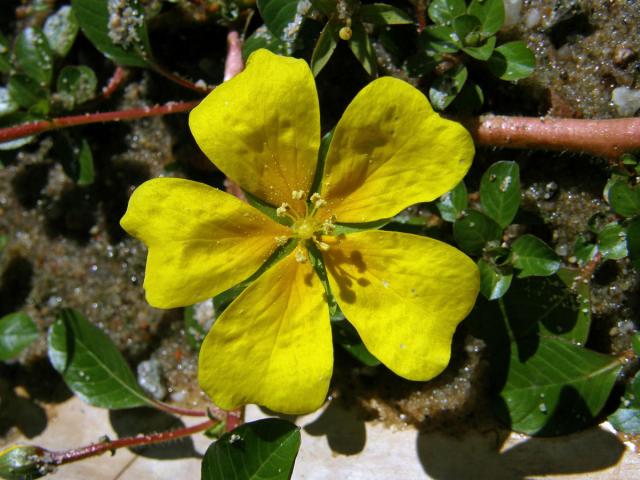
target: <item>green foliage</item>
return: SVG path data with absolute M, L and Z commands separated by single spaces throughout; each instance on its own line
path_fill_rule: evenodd
M 57 12 L 47 18 L 43 27 L 43 31 L 54 54 L 61 58 L 65 57 L 71 48 L 74 42 L 79 29 L 79 24 L 71 7 L 67 5 L 60 8 Z
M 18 311 L 17 313 L 12 313 L 0 318 L 0 361 L 4 361 L 12 359 L 15 357 L 38 338 L 38 330 L 32 319 L 27 315 Z
M 468 69 L 462 65 L 459 65 L 436 78 L 429 90 L 429 99 L 433 107 L 437 110 L 444 110 L 454 101 L 456 97 L 462 90 L 468 77 Z
M 520 186 L 519 168 L 517 162 L 503 161 L 499 161 L 490 166 L 483 175 L 480 186 L 480 191 L 481 203 L 484 213 L 493 219 L 503 228 L 509 225 L 514 219 L 519 207 L 521 191 Z
M 332 55 L 340 40 L 339 36 L 340 24 L 334 21 L 329 20 L 323 29 L 317 42 L 313 52 L 310 65 L 314 76 L 317 76 L 327 63 Z
M 429 4 L 428 11 L 429 18 L 435 23 L 444 25 L 449 24 L 457 17 L 464 14 L 466 10 L 465 0 L 434 0 Z
M 462 214 L 468 205 L 468 196 L 466 186 L 462 180 L 454 189 L 441 196 L 440 200 L 438 201 L 437 206 L 441 216 L 446 222 L 455 222 Z
M 494 220 L 482 213 L 475 210 L 466 210 L 461 218 L 455 221 L 453 228 L 454 239 L 460 248 L 467 253 L 474 255 L 478 255 L 482 254 L 483 250 L 489 242 L 499 242 L 502 235 L 502 229 Z
M 478 260 L 478 265 L 481 280 L 480 283 L 481 294 L 489 300 L 495 300 L 502 297 L 508 290 L 511 284 L 513 277 L 511 270 L 507 268 L 503 270 L 489 262 L 483 259 Z
M 523 360 L 518 349 L 513 346 L 510 358 L 506 382 L 500 393 L 506 409 L 506 420 L 514 430 L 531 435 L 558 435 L 570 433 L 591 424 L 602 409 L 610 394 L 622 365 L 617 358 L 604 355 L 584 349 L 564 340 L 563 339 L 539 338 L 539 343 L 534 354 Z
M 151 57 L 152 58 L 147 29 L 144 16 L 144 12 L 138 0 L 127 0 L 125 8 L 120 11 L 110 12 L 107 0 L 71 0 L 72 7 L 81 29 L 84 34 L 99 51 L 119 65 L 137 67 L 152 67 Z M 109 18 L 113 15 L 113 19 Z
M 297 426 L 287 421 L 273 418 L 268 418 L 241 425 L 231 432 L 225 434 L 207 449 L 202 463 L 201 480 L 286 480 L 290 478 L 295 460 L 300 446 L 300 432 Z
M 616 430 L 629 434 L 636 435 L 640 434 L 640 373 L 639 371 L 627 386 L 622 400 L 622 404 L 613 414 L 608 417 L 609 421 Z
M 284 41 L 292 41 L 296 39 L 287 30 L 288 25 L 295 23 L 299 0 L 257 0 L 257 6 L 261 16 L 265 24 L 271 33 L 277 38 Z
M 632 187 L 627 181 L 619 180 L 613 182 L 608 191 L 608 199 L 612 209 L 617 213 L 625 217 L 634 217 L 640 215 L 640 187 L 636 186 Z
M 530 276 L 547 276 L 552 275 L 557 272 L 560 267 L 560 260 L 554 251 L 541 240 L 532 235 L 527 234 L 520 237 L 512 244 L 512 248 L 511 261 L 516 268 L 520 269 L 519 277 L 522 278 Z
M 129 408 L 148 405 L 152 403 L 141 390 L 132 371 L 109 337 L 103 332 L 89 322 L 78 312 L 68 309 L 61 311 L 58 317 L 49 330 L 49 358 L 53 366 L 62 376 L 69 388 L 85 402 L 94 406 L 112 409 Z
M 374 76 L 377 74 L 377 61 L 373 47 L 370 39 L 361 23 L 356 22 L 351 25 L 352 32 L 352 36 L 348 43 L 350 48 L 355 56 L 369 75 Z
M 57 133 L 54 137 L 54 151 L 55 157 L 61 164 L 67 175 L 79 185 L 88 185 L 92 184 L 95 178 L 95 172 L 92 151 L 86 139 L 75 137 L 71 134 L 65 131 Z
M 412 24 L 413 20 L 406 12 L 390 5 L 382 3 L 374 3 L 376 4 L 362 5 L 359 11 L 360 18 L 363 22 L 381 26 L 391 25 Z
M 535 66 L 535 57 L 532 51 L 521 41 L 514 41 L 502 45 L 496 48 L 487 65 L 490 71 L 500 79 L 513 81 L 525 78 L 533 73 Z
M 57 92 L 65 107 L 70 110 L 81 104 L 93 99 L 96 95 L 97 83 L 97 79 L 95 74 L 92 69 L 86 66 L 65 66 L 60 72 L 57 81 Z
M 53 71 L 53 55 L 47 39 L 42 30 L 36 27 L 29 27 L 21 31 L 16 40 L 14 52 L 15 58 L 15 64 L 18 70 L 22 72 L 27 76 L 37 82 L 40 86 L 44 87 L 48 86 L 51 80 Z

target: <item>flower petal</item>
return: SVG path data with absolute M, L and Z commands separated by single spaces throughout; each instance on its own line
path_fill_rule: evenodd
M 368 349 L 385 365 L 399 375 L 411 380 L 428 380 L 439 374 L 449 363 L 452 337 L 457 325 L 473 308 L 479 289 L 479 273 L 475 264 L 459 250 L 437 240 L 403 233 L 382 231 L 366 231 L 333 239 L 329 250 L 323 254 L 327 270 L 330 287 L 344 315 L 354 325 Z
M 442 118 L 436 114 L 423 94 L 405 82 L 389 77 L 374 80 L 358 94 L 347 108 L 336 128 L 327 154 L 321 192 L 332 213 L 336 215 L 339 222 L 348 223 L 368 222 L 393 216 L 408 206 L 420 202 L 431 201 L 455 187 L 470 167 L 474 153 L 474 146 L 470 135 L 460 124 Z
M 189 124 L 196 141 L 202 150 L 220 170 L 246 190 L 274 206 L 287 202 L 304 214 L 303 201 L 292 201 L 291 193 L 295 190 L 302 190 L 308 194 L 314 177 L 320 140 L 320 119 L 318 99 L 313 76 L 306 61 L 275 55 L 262 48 L 251 55 L 244 71 L 232 79 L 216 87 L 190 114 Z
M 149 248 L 144 285 L 148 302 L 154 307 L 167 308 L 190 305 L 221 293 L 253 274 L 277 248 L 275 237 L 289 234 L 289 229 L 276 223 L 249 205 L 228 194 L 203 184 L 187 180 L 174 178 L 161 178 L 148 181 L 137 188 L 131 197 L 126 214 L 121 220 L 122 227 L 133 236 L 143 241 Z
M 323 286 L 309 263 L 299 264 L 292 253 L 266 272 L 243 292 L 223 313 L 217 320 L 205 339 L 200 351 L 199 362 L 199 381 L 202 388 L 219 407 L 229 409 L 249 403 L 256 403 L 282 413 L 295 414 L 306 413 L 316 409 L 324 402 L 332 373 L 333 355 L 329 314 Z

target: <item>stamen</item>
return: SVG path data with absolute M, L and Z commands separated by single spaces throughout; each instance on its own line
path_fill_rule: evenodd
M 327 204 L 327 203 L 317 192 L 312 195 L 310 199 L 311 201 L 314 205 L 315 209 L 317 209 Z
M 307 257 L 305 253 L 302 248 L 298 247 L 296 250 L 295 255 L 295 259 L 297 262 L 302 264 L 307 262 Z
M 276 236 L 275 239 L 276 244 L 281 247 L 282 246 L 283 246 L 288 242 L 289 238 L 286 236 Z
M 321 228 L 324 234 L 327 235 L 332 233 L 335 229 L 335 225 L 336 219 L 335 215 L 332 215 L 330 218 L 325 220 L 322 224 Z
M 304 197 L 304 193 L 306 193 L 302 190 L 295 190 L 293 191 L 292 192 L 292 199 L 295 200 L 302 200 Z
M 288 203 L 284 202 L 283 202 L 280 207 L 279 206 L 276 210 L 276 215 L 279 217 L 285 217 L 287 214 L 287 212 L 290 207 Z
M 330 245 L 315 238 L 313 238 L 314 244 L 322 251 L 327 251 L 330 249 Z

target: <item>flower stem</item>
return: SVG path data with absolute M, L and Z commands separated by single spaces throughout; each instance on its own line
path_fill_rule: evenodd
M 112 76 L 109 80 L 107 84 L 102 90 L 101 94 L 104 99 L 108 99 L 113 95 L 126 79 L 129 72 L 120 66 L 117 66 Z
M 604 119 L 600 120 L 530 117 L 490 116 L 488 115 L 474 118 L 457 119 L 467 127 L 478 144 L 487 146 L 526 149 L 556 150 L 582 152 L 611 159 L 615 159 L 624 153 L 640 149 L 640 118 Z
M 49 120 L 44 120 L 26 123 L 10 127 L 0 129 L 0 143 L 10 141 L 19 138 L 61 128 L 112 121 L 131 120 L 142 118 L 191 111 L 200 101 L 191 101 L 189 102 L 170 102 L 161 106 L 134 108 L 126 110 L 94 113 L 90 113 L 60 117 Z
M 208 420 L 189 427 L 185 427 L 170 431 L 124 438 L 113 440 L 107 440 L 81 447 L 60 452 L 50 452 L 51 458 L 51 464 L 60 465 L 78 461 L 90 457 L 99 455 L 108 451 L 112 452 L 121 448 L 128 448 L 165 442 L 189 436 L 196 433 L 206 430 L 216 425 L 220 421 L 216 420 Z
M 206 94 L 210 92 L 213 88 L 206 86 L 200 86 L 168 70 L 161 66 L 156 64 L 152 64 L 151 67 L 155 72 L 173 82 L 187 89 L 197 92 L 201 94 Z

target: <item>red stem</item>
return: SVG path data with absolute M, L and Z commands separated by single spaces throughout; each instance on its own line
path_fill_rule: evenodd
M 121 448 L 129 448 L 139 446 L 165 442 L 189 436 L 196 433 L 206 430 L 216 425 L 220 421 L 216 420 L 207 420 L 207 421 L 191 426 L 170 431 L 124 438 L 92 444 L 82 447 L 61 452 L 49 452 L 52 457 L 51 463 L 55 465 L 60 465 L 77 461 Z
M 201 94 L 206 94 L 210 92 L 213 88 L 206 86 L 200 86 L 158 65 L 154 64 L 150 67 L 157 73 L 171 81 L 185 88 L 192 90 Z
M 194 410 L 167 404 L 158 401 L 154 401 L 153 406 L 159 410 L 172 414 L 187 416 L 198 417 L 203 417 L 208 415 L 207 411 L 199 410 Z M 219 410 L 213 410 L 212 413 L 214 413 L 216 417 L 220 418 L 224 418 L 226 412 Z M 209 410 L 211 411 L 211 407 Z
M 231 30 L 227 36 L 227 46 L 228 48 L 225 62 L 224 77 L 224 82 L 232 78 L 244 69 L 244 64 L 242 56 L 242 42 L 237 31 Z
M 630 118 L 595 120 L 555 118 L 512 117 L 508 116 L 482 116 L 477 118 L 459 119 L 470 131 L 478 144 L 487 146 L 523 149 L 564 150 L 582 152 L 613 159 L 623 154 L 640 148 L 640 118 Z
M 168 114 L 185 112 L 189 111 L 198 105 L 199 101 L 193 101 L 189 102 L 170 102 L 164 105 L 158 106 L 137 108 L 119 111 L 105 112 L 60 117 L 49 120 L 37 121 L 0 129 L 0 143 L 60 128 L 112 121 L 130 120 Z
M 117 66 L 112 76 L 106 86 L 102 90 L 102 97 L 106 99 L 110 97 L 114 94 L 117 89 L 121 86 L 127 75 L 127 71 L 123 68 L 119 66 Z

